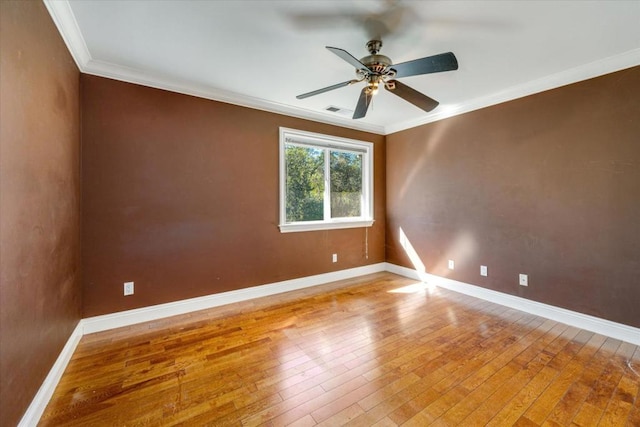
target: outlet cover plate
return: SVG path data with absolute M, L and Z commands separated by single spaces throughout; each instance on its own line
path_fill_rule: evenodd
M 134 295 L 134 282 L 125 282 L 124 285 L 124 296 Z
M 488 273 L 487 266 L 481 265 L 480 268 L 480 272 L 481 276 L 488 276 Z
M 454 270 L 455 266 L 454 260 L 448 260 L 448 267 L 450 270 Z
M 524 286 L 528 286 L 528 275 L 526 274 L 519 274 L 519 285 Z

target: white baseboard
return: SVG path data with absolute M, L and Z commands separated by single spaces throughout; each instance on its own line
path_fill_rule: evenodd
M 386 263 L 386 271 L 425 282 L 447 289 L 536 315 L 576 327 L 631 343 L 640 346 L 640 329 L 611 321 L 550 305 L 507 294 L 446 278 L 389 263 Z
M 60 354 L 22 418 L 17 427 L 29 427 L 37 425 L 57 386 L 82 336 L 82 319 L 72 333 Z
M 159 319 L 167 317 L 215 307 L 310 287 L 335 281 L 352 278 L 368 274 L 385 271 L 386 263 L 379 263 L 370 265 L 273 283 L 200 297 L 104 315 L 82 319 L 83 333 L 87 334 Z
M 389 263 L 379 263 L 366 266 L 273 283 L 227 292 L 115 313 L 82 319 L 74 330 L 18 426 L 23 427 L 36 426 L 46 407 L 66 367 L 83 335 L 205 309 L 261 297 L 268 296 L 379 272 L 386 271 L 455 291 L 560 322 L 628 342 L 640 346 L 640 329 L 572 311 L 506 294 Z
M 52 396 L 59 381 L 83 335 L 167 317 L 252 299 L 291 291 L 379 272 L 385 271 L 386 263 L 379 263 L 370 265 L 268 284 L 232 291 L 131 310 L 82 319 L 76 327 L 27 410 L 18 425 L 20 427 L 29 427 L 37 425 Z

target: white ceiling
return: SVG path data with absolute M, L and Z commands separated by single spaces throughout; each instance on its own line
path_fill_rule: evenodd
M 387 134 L 450 116 L 640 64 L 640 1 L 481 1 L 431 1 L 349 0 L 339 1 L 285 0 L 227 1 L 45 0 L 46 5 L 82 72 L 108 77 L 241 105 L 383 134 Z M 354 120 L 325 110 L 329 105 L 354 110 L 363 83 L 301 100 L 296 99 L 296 95 L 355 78 L 354 69 L 324 47 L 331 46 L 343 48 L 359 59 L 368 54 L 365 45 L 373 29 L 362 21 L 367 16 L 382 22 L 392 29 L 383 38 L 382 52 L 396 63 L 450 51 L 458 57 L 459 71 L 403 78 L 402 82 L 440 101 L 441 105 L 429 114 L 385 91 L 378 93 L 365 119 Z

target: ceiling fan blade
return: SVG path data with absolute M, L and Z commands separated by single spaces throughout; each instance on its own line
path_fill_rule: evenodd
M 387 90 L 396 95 L 411 103 L 424 111 L 429 112 L 436 108 L 439 104 L 439 102 L 396 80 L 388 82 L 385 86 Z M 391 87 L 395 87 L 392 90 Z
M 458 68 L 458 63 L 455 56 L 452 52 L 448 52 L 442 54 L 431 56 L 393 65 L 389 68 L 396 70 L 395 78 L 448 71 L 457 70 Z
M 365 117 L 369 106 L 371 102 L 372 96 L 367 89 L 367 87 L 362 89 L 356 108 L 352 118 L 357 119 Z
M 363 70 L 368 73 L 373 72 L 366 66 L 346 51 L 342 49 L 328 46 L 326 48 L 359 70 Z
M 378 3 L 385 3 L 383 8 L 376 7 L 376 11 L 364 11 L 357 7 L 342 9 L 337 12 L 331 12 L 323 13 L 317 10 L 310 13 L 296 13 L 285 15 L 291 24 L 301 31 L 339 31 L 345 28 L 351 28 L 363 31 L 363 35 L 367 35 L 369 40 L 374 39 L 378 40 L 399 32 L 411 26 L 418 25 L 418 20 L 414 9 L 400 0 L 385 0 Z
M 350 85 L 359 81 L 357 80 L 349 80 L 351 81 L 347 81 L 343 82 L 327 87 L 306 93 L 296 96 L 297 99 L 302 99 L 316 95 L 336 89 Z

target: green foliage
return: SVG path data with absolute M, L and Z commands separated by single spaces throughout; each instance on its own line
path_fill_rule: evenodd
M 286 172 L 286 212 L 287 222 L 311 221 L 324 219 L 324 168 L 325 150 L 315 148 L 286 145 L 285 150 Z M 330 151 L 330 170 L 331 214 L 332 218 L 343 217 L 357 217 L 361 215 L 362 179 L 362 155 L 338 151 Z
M 331 214 L 332 218 L 345 217 L 357 217 L 361 215 L 362 177 L 362 156 L 354 153 L 332 151 L 330 159 L 331 179 Z
M 286 172 L 286 216 L 288 222 L 323 220 L 324 212 L 323 198 L 324 188 L 324 151 L 317 149 L 287 145 L 285 150 Z

